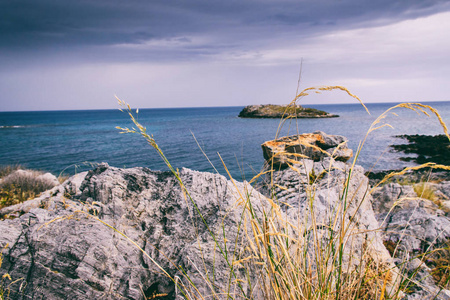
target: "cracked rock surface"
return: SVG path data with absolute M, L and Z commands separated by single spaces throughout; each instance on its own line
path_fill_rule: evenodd
M 432 275 L 435 265 L 433 261 L 437 254 L 446 253 L 447 265 L 450 253 L 449 247 L 450 235 L 450 219 L 445 211 L 450 191 L 450 182 L 446 181 L 439 183 L 425 183 L 435 190 L 435 201 L 423 198 L 416 194 L 412 185 L 401 185 L 397 183 L 389 183 L 376 189 L 373 193 L 373 205 L 377 219 L 383 232 L 383 238 L 386 244 L 390 245 L 390 251 L 394 257 L 397 264 L 404 273 L 415 277 L 408 288 L 411 293 L 406 295 L 406 299 L 450 299 L 450 291 L 438 286 Z M 442 248 L 448 248 L 443 252 L 432 252 Z M 425 257 L 424 253 L 432 253 Z
M 195 206 L 185 197 L 175 176 L 168 172 L 151 171 L 145 168 L 119 169 L 103 164 L 88 173 L 83 173 L 69 179 L 63 184 L 45 193 L 41 197 L 1 211 L 0 216 L 9 218 L 0 221 L 1 245 L 4 249 L 0 275 L 9 274 L 14 282 L 9 285 L 10 297 L 16 299 L 140 299 L 157 295 L 162 299 L 173 299 L 183 296 L 176 290 L 175 285 L 150 259 L 154 260 L 172 277 L 184 280 L 179 270 L 183 269 L 204 294 L 210 294 L 199 273 L 212 272 L 212 264 L 216 266 L 214 282 L 219 290 L 228 283 L 229 275 L 225 260 L 214 254 L 215 246 L 204 224 L 195 212 Z M 182 169 L 180 175 L 186 187 L 190 192 L 210 229 L 216 232 L 223 227 L 229 240 L 236 235 L 240 213 L 237 203 L 239 198 L 238 190 L 242 193 L 251 193 L 252 201 L 259 203 L 260 194 L 241 183 L 234 185 L 223 176 Z M 234 251 L 234 244 L 227 245 L 227 251 Z M 132 244 L 122 233 L 137 244 Z M 143 254 L 138 247 L 144 250 L 149 257 Z
M 376 230 L 379 226 L 371 205 L 372 198 L 368 192 L 369 188 L 367 178 L 362 167 L 356 166 L 350 173 L 350 166 L 342 162 L 326 159 L 316 162 L 304 159 L 301 165 L 296 167 L 274 172 L 271 179 L 275 188 L 271 191 L 263 190 L 268 196 L 271 192 L 279 202 L 284 204 L 287 214 L 302 225 L 298 228 L 310 229 L 299 234 L 308 235 L 315 229 L 315 235 L 320 241 L 320 247 L 326 250 L 331 238 L 337 236 L 341 230 L 347 230 L 343 242 L 344 246 L 343 265 L 350 269 L 355 268 L 362 262 L 360 257 L 370 258 L 377 262 L 382 267 L 396 271 L 391 256 L 383 244 L 382 235 Z M 339 239 L 333 238 L 336 248 L 340 245 Z M 390 285 L 396 286 L 395 279 Z M 346 184 L 349 189 L 343 189 Z

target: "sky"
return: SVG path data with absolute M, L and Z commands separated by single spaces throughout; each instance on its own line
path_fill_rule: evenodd
M 450 100 L 450 1 L 428 0 L 162 0 L 82 0 L 72 1 L 50 0 L 0 0 L 0 111 L 13 111 L 118 108 L 115 95 L 135 107 L 146 108 L 216 106 L 242 106 L 252 104 L 287 104 L 295 98 L 297 91 L 313 86 L 343 85 L 366 102 L 417 102 Z M 354 99 L 341 92 L 329 92 L 321 95 L 311 95 L 300 99 L 299 104 L 355 103 Z

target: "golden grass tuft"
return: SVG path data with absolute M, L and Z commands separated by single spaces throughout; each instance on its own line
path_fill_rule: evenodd
M 434 189 L 426 182 L 423 182 L 413 185 L 413 188 L 418 197 L 425 199 L 427 199 L 439 205 L 437 202 L 438 202 L 438 198 L 436 197 Z

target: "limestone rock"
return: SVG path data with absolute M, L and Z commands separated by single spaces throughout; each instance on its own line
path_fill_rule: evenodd
M 450 237 L 450 221 L 441 210 L 435 208 L 435 214 L 431 213 L 431 210 L 421 206 L 421 202 L 417 202 L 410 207 L 394 210 L 389 214 L 379 214 L 377 217 L 382 227 L 387 233 L 385 238 L 399 245 L 398 250 L 399 254 L 419 254 L 444 245 Z
M 340 242 L 337 238 L 333 240 L 344 227 L 347 231 L 343 238 L 344 252 L 342 264 L 349 272 L 371 259 L 381 268 L 389 269 L 394 274 L 399 274 L 390 255 L 383 244 L 382 236 L 378 230 L 379 226 L 371 206 L 371 196 L 367 193 L 368 187 L 368 180 L 362 167 L 358 166 L 350 173 L 350 166 L 342 162 L 337 162 L 327 158 L 318 162 L 305 159 L 302 164 L 296 167 L 273 172 L 267 182 L 273 182 L 273 189 L 266 189 L 265 193 L 283 204 L 285 212 L 292 220 L 296 220 L 299 227 L 305 229 L 305 232 L 299 232 L 298 236 L 314 235 L 318 240 L 318 247 L 322 249 L 331 249 L 330 242 L 335 244 L 335 249 L 339 248 Z M 389 284 L 391 288 L 397 286 L 399 278 L 395 276 Z M 347 191 L 343 188 L 350 175 L 350 183 Z M 316 249 L 310 254 L 313 258 Z M 309 245 L 313 249 L 315 246 Z
M 432 276 L 429 274 L 433 271 L 423 262 L 424 261 L 417 258 L 415 258 L 410 261 L 402 261 L 398 260 L 399 265 L 403 265 L 407 275 L 414 278 L 408 285 L 408 290 L 412 292 L 405 295 L 404 300 L 434 299 L 445 300 L 450 300 L 450 291 L 448 290 L 439 288 L 434 281 Z
M 449 245 L 450 237 L 450 220 L 437 204 L 430 200 L 421 198 L 416 195 L 412 186 L 389 183 L 378 189 L 373 193 L 373 202 L 377 212 L 377 219 L 384 233 L 383 237 L 385 244 L 390 245 L 390 252 L 394 255 L 399 266 L 407 275 L 415 275 L 414 279 L 409 283 L 411 293 L 407 295 L 405 299 L 415 299 L 432 298 L 440 291 L 436 299 L 450 299 L 450 291 L 439 288 L 431 275 L 433 251 Z M 435 185 L 440 187 L 446 193 L 450 192 L 444 188 L 449 185 L 445 183 Z M 428 258 L 423 259 L 425 253 Z
M 285 168 L 289 165 L 301 163 L 305 156 L 311 160 L 318 161 L 324 158 L 331 156 L 336 160 L 345 162 L 351 158 L 353 154 L 352 150 L 348 148 L 346 144 L 347 140 L 345 137 L 337 135 L 328 135 L 325 133 L 317 130 L 316 132 L 284 137 L 274 140 L 268 141 L 262 144 L 263 153 L 264 157 L 269 165 L 273 164 L 275 168 Z
M 241 195 L 249 195 L 255 214 L 262 216 L 262 210 L 269 212 L 272 207 L 265 197 L 246 184 L 227 181 L 223 176 L 181 169 L 180 176 L 195 202 L 196 206 L 186 197 L 174 175 L 168 172 L 151 171 L 145 168 L 120 169 L 101 164 L 94 170 L 68 179 L 65 183 L 45 193 L 38 198 L 9 209 L 8 214 L 17 213 L 15 218 L 0 221 L 1 247 L 5 247 L 0 275 L 9 274 L 14 281 L 9 287 L 12 298 L 59 299 L 91 299 L 95 298 L 118 299 L 124 298 L 141 299 L 159 294 L 167 294 L 166 299 L 183 298 L 180 290 L 157 266 L 155 262 L 180 284 L 190 286 L 183 273 L 187 274 L 203 295 L 211 294 L 211 286 L 205 283 L 204 275 L 212 276 L 214 266 L 214 289 L 217 294 L 227 288 L 230 276 L 226 260 L 220 255 L 219 246 L 237 257 L 248 257 L 246 239 L 236 239 L 239 226 L 252 226 L 242 222 L 243 201 Z M 310 178 L 281 172 L 290 192 L 284 199 L 288 205 L 282 205 L 287 221 L 292 224 L 305 221 L 301 216 L 308 211 L 309 196 L 302 181 Z M 327 220 L 327 213 L 339 206 L 340 190 L 345 173 L 336 169 L 324 178 L 316 189 L 317 219 L 321 224 Z M 349 244 L 365 245 L 373 258 L 380 263 L 389 262 L 387 251 L 375 235 L 356 235 L 357 230 L 371 229 L 373 216 L 370 211 L 357 215 L 346 238 Z M 260 282 L 257 270 L 249 275 L 253 290 L 244 281 L 239 288 L 236 281 L 232 281 L 232 289 L 255 299 L 264 299 L 263 289 L 257 287 Z M 346 267 L 351 268 L 357 265 L 350 258 L 359 254 L 362 248 L 347 247 L 344 254 Z M 201 212 L 209 229 L 227 239 L 227 243 L 222 239 L 215 244 L 206 227 L 196 213 L 197 208 Z M 327 161 L 317 162 L 309 161 L 307 165 L 318 174 L 327 169 Z M 350 189 L 361 200 L 364 188 L 357 189 L 362 172 L 357 172 L 357 179 Z M 237 265 L 234 270 L 239 278 L 248 278 L 243 270 Z M 321 227 L 316 230 L 325 233 L 330 232 Z M 195 297 L 197 292 L 191 289 L 191 297 Z M 324 184 L 330 180 L 331 186 Z M 145 255 L 137 246 L 144 250 Z
M 92 171 L 74 176 L 33 200 L 0 210 L 0 216 L 8 215 L 12 218 L 0 221 L 0 247 L 4 248 L 0 276 L 8 274 L 13 278 L 8 286 L 12 299 L 143 299 L 165 294 L 161 299 L 182 299 L 180 284 L 190 287 L 186 274 L 199 290 L 186 289 L 190 298 L 215 293 L 218 299 L 227 297 L 220 294 L 231 283 L 231 289 L 248 298 L 265 299 L 258 270 L 246 274 L 238 263 L 234 269 L 235 275 L 230 275 L 229 262 L 219 252 L 233 253 L 237 259 L 249 257 L 249 245 L 243 235 L 238 235 L 238 228 L 252 227 L 241 215 L 246 205 L 242 195 L 247 195 L 253 206 L 255 215 L 262 216 L 270 212 L 282 214 L 298 241 L 306 244 L 312 271 L 315 267 L 316 257 L 309 252 L 318 246 L 327 247 L 345 228 L 342 267 L 349 273 L 366 262 L 359 259 L 363 254 L 364 259 L 370 258 L 378 267 L 390 269 L 395 274 L 399 273 L 390 254 L 383 244 L 383 238 L 400 238 L 404 228 L 409 227 L 406 235 L 418 233 L 419 239 L 402 240 L 403 253 L 413 253 L 412 249 L 423 246 L 422 239 L 431 245 L 433 241 L 444 242 L 450 230 L 450 225 L 443 212 L 437 209 L 435 215 L 430 215 L 432 210 L 428 206 L 407 207 L 390 212 L 396 214 L 381 226 L 393 235 L 382 236 L 371 205 L 375 200 L 368 193 L 368 181 L 361 166 L 356 166 L 351 173 L 348 165 L 325 157 L 318 161 L 305 159 L 293 168 L 273 172 L 273 186 L 260 190 L 277 201 L 276 205 L 246 183 L 232 182 L 219 175 L 182 169 L 179 174 L 194 203 L 186 196 L 174 175 L 169 172 L 152 171 L 146 168 L 119 169 L 102 164 Z M 427 287 L 417 289 L 415 294 L 429 296 L 436 287 L 427 283 Z M 391 288 L 398 283 L 395 276 L 388 283 Z M 212 285 L 205 283 L 205 276 L 215 279 Z M 222 238 L 214 242 L 209 230 Z M 389 195 L 399 195 L 398 191 L 392 188 Z M 396 201 L 386 196 L 385 204 Z M 197 209 L 202 213 L 206 226 L 197 213 Z M 170 280 L 158 266 L 175 280 Z M 348 189 L 342 189 L 349 178 Z M 232 278 L 246 279 L 241 282 Z M 252 288 L 246 282 L 248 277 Z
M 395 270 L 392 286 L 399 284 L 405 274 L 414 278 L 409 284 L 409 293 L 404 295 L 404 299 L 441 299 L 450 299 L 450 291 L 439 287 L 433 279 L 428 261 L 417 264 L 419 255 L 431 250 L 447 246 L 450 236 L 450 220 L 438 206 L 430 200 L 418 198 L 412 186 L 391 183 L 377 189 L 372 197 L 369 193 L 368 181 L 361 167 L 357 166 L 352 172 L 347 197 L 347 213 L 349 217 L 343 220 L 351 219 L 355 222 L 346 223 L 352 237 L 346 243 L 351 246 L 345 250 L 344 263 L 358 263 L 359 253 L 353 249 L 361 249 L 366 239 L 370 241 L 370 252 L 379 262 L 383 262 Z M 317 232 L 322 232 L 325 237 L 331 226 L 330 222 L 337 220 L 331 217 L 340 207 L 344 207 L 342 200 L 345 194 L 342 188 L 346 179 L 349 175 L 349 166 L 341 162 L 335 162 L 328 158 L 318 162 L 305 159 L 296 167 L 274 172 L 268 182 L 273 182 L 274 189 L 262 189 L 266 195 L 272 194 L 279 202 L 285 204 L 286 213 L 293 219 L 295 214 L 303 217 L 304 222 L 311 226 L 313 216 L 316 224 L 325 225 L 316 228 Z M 391 257 L 384 245 L 397 245 L 394 262 Z M 341 217 L 333 226 L 337 229 L 342 228 Z M 326 245 L 330 240 L 325 238 L 320 241 Z M 445 190 L 446 183 L 442 183 L 440 190 Z M 366 230 L 367 235 L 357 234 Z M 397 268 L 392 267 L 393 263 L 397 264 Z
M 438 183 L 434 184 L 436 190 L 440 192 L 444 195 L 446 195 L 441 198 L 449 200 L 450 198 L 450 181 L 445 181 Z
M 402 205 L 402 199 L 405 204 L 411 199 L 417 197 L 412 186 L 406 185 L 401 185 L 397 183 L 389 183 L 378 188 L 372 193 L 373 203 L 372 202 L 373 209 L 376 214 L 387 213 L 394 205 Z
M 9 208 L 8 214 L 18 213 L 16 218 L 0 221 L 0 247 L 4 247 L 0 276 L 9 273 L 13 281 L 7 286 L 13 299 L 124 299 L 141 299 L 159 294 L 167 294 L 166 299 L 182 298 L 180 288 L 164 274 L 151 259 L 158 263 L 179 284 L 190 285 L 180 269 L 182 269 L 203 294 L 211 294 L 210 288 L 202 277 L 207 272 L 214 281 L 216 292 L 220 292 L 227 287 L 230 274 L 225 261 L 218 252 L 218 247 L 235 254 L 237 260 L 246 246 L 240 242 L 224 244 L 223 240 L 215 244 L 203 222 L 196 213 L 196 209 L 202 212 L 205 221 L 214 233 L 231 241 L 235 241 L 243 207 L 239 202 L 240 194 L 250 193 L 254 204 L 261 203 L 264 197 L 243 183 L 233 184 L 222 176 L 185 169 L 180 170 L 180 176 L 195 201 L 197 207 L 186 197 L 174 175 L 168 172 L 151 171 L 145 168 L 119 169 L 101 163 L 95 170 L 71 178 L 61 185 L 43 194 L 40 198 L 23 203 L 20 207 Z M 260 299 L 260 289 L 251 291 L 242 283 L 243 292 Z M 191 296 L 195 298 L 196 290 L 190 290 Z M 238 283 L 231 283 L 231 288 L 235 289 Z M 236 265 L 235 273 L 242 272 Z M 147 256 L 138 247 L 144 250 Z

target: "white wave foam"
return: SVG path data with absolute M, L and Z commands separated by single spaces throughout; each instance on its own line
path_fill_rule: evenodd
M 0 129 L 17 128 L 22 128 L 26 126 L 18 125 L 3 125 L 5 126 L 0 126 Z

